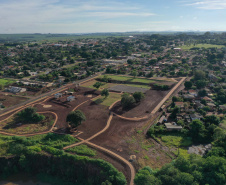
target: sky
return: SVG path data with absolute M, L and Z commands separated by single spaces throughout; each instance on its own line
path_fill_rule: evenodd
M 108 32 L 150 31 L 226 31 L 226 0 L 0 0 L 0 33 L 85 33 Z

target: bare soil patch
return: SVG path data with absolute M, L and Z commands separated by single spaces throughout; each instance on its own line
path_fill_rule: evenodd
M 125 117 L 133 118 L 134 117 L 141 117 L 145 116 L 150 115 L 151 112 L 160 102 L 168 93 L 170 91 L 162 91 L 152 90 L 148 90 L 145 95 L 145 98 L 138 104 L 129 110 L 123 110 L 121 104 L 121 102 L 118 102 L 112 109 L 112 111 L 116 113 Z
M 32 123 L 24 124 L 20 122 L 17 121 L 14 116 L 0 123 L 0 129 L 5 132 L 16 134 L 25 134 L 36 133 L 46 131 L 48 131 L 51 127 L 54 122 L 55 118 L 54 115 L 53 115 L 49 113 L 43 113 L 43 114 L 46 118 L 42 121 L 38 123 Z
M 0 92 L 0 103 L 6 107 L 8 107 L 18 104 L 27 100 L 28 100 L 28 98 L 19 96 L 9 93 Z

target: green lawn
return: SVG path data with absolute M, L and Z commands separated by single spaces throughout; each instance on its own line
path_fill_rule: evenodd
M 149 84 L 154 82 L 155 81 L 150 79 L 144 78 L 136 78 L 128 76 L 113 75 L 106 75 L 113 80 L 123 81 L 136 82 L 144 83 Z M 100 76 L 100 78 L 102 78 L 105 76 Z
M 2 79 L 0 79 L 0 84 L 5 85 L 3 86 L 9 85 L 15 82 L 14 80 Z
M 110 93 L 108 97 L 106 99 L 103 97 L 100 98 L 96 98 L 93 100 L 95 103 L 107 106 L 111 106 L 115 101 L 116 103 L 116 101 L 121 99 L 121 94 L 114 93 Z
M 77 147 L 70 148 L 65 151 L 70 152 L 71 152 L 81 155 L 91 156 L 95 156 L 96 155 L 96 151 L 93 150 L 88 147 L 86 146 L 88 145 L 78 145 L 80 146 L 75 146 Z
M 197 45 L 192 44 L 190 45 L 185 45 L 180 47 L 181 49 L 188 50 L 195 47 L 202 48 L 219 48 L 226 47 L 224 45 L 220 45 L 206 44 L 195 44 Z
M 81 85 L 83 87 L 91 88 L 92 89 L 97 89 L 92 86 L 97 82 L 96 80 L 92 80 L 92 81 L 87 82 Z M 104 85 L 100 87 L 100 89 L 98 90 L 107 89 L 114 86 L 118 85 L 119 84 L 111 83 L 106 83 L 102 82 Z M 122 84 L 128 86 L 143 88 L 148 89 L 152 88 L 148 85 L 144 85 L 130 84 Z
M 192 145 L 192 141 L 190 137 L 184 137 L 182 134 L 178 133 L 168 133 L 163 135 L 162 134 L 161 139 L 163 143 L 164 141 L 165 145 L 169 146 L 182 147 L 186 147 Z

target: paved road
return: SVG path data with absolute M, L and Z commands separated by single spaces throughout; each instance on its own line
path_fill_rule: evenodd
M 44 93 L 40 95 L 30 99 L 26 101 L 16 105 L 9 108 L 3 109 L 5 110 L 0 111 L 0 116 L 7 114 L 16 110 L 22 107 L 22 106 L 29 105 L 30 105 L 30 104 L 43 99 L 48 97 L 59 92 L 63 91 L 63 90 L 68 88 L 69 86 L 73 85 L 73 83 L 69 83 L 71 84 L 68 84 L 58 88 L 46 93 Z M 100 73 L 98 73 L 94 75 L 87 78 L 80 80 L 74 82 L 76 83 L 83 83 L 100 75 L 102 74 Z

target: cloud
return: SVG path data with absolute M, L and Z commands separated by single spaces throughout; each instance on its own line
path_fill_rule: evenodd
M 188 6 L 193 6 L 199 9 L 213 10 L 217 10 L 217 9 L 219 10 L 226 9 L 226 0 L 202 0 L 198 1 L 195 1 L 192 3 L 185 4 Z
M 156 15 L 149 11 L 143 5 L 131 4 L 128 7 L 128 4 L 124 2 L 117 2 L 105 0 L 82 0 L 84 1 L 76 0 L 37 0 L 33 1 L 29 0 L 0 0 L 0 21 L 1 29 L 0 31 L 5 33 L 9 32 L 29 32 L 29 30 L 40 29 L 41 27 L 44 31 L 48 24 L 48 30 L 51 26 L 56 28 L 56 25 L 64 24 L 83 23 L 90 21 L 104 21 L 105 19 L 122 22 L 120 18 L 124 18 L 126 19 L 134 17 L 138 18 L 141 17 L 148 17 Z M 70 25 L 67 27 L 71 27 Z

